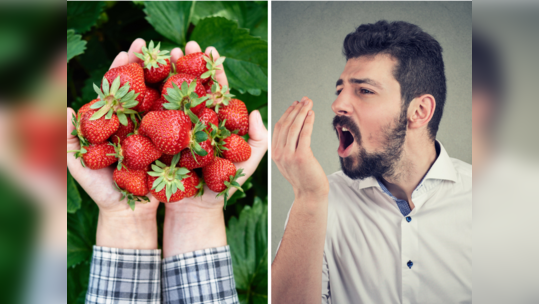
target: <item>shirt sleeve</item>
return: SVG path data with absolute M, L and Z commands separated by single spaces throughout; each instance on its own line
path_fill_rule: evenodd
M 110 248 L 94 246 L 88 289 L 86 296 L 86 303 L 94 304 L 101 303 L 133 303 L 156 304 L 161 303 L 161 250 L 139 250 Z
M 238 296 L 236 291 L 230 251 L 229 246 L 214 248 L 201 250 L 163 259 L 162 271 L 163 303 L 178 303 L 195 304 L 218 303 L 239 303 Z

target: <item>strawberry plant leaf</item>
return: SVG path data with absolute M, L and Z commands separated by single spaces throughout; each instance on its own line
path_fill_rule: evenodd
M 200 20 L 206 17 L 213 17 L 217 16 L 226 18 L 238 22 L 240 27 L 250 29 L 251 35 L 258 36 L 267 41 L 268 33 L 268 5 L 266 1 L 261 1 L 257 2 L 251 1 L 232 1 L 210 2 L 202 1 L 197 3 L 192 19 L 193 24 L 197 25 Z
M 92 253 L 92 248 L 85 243 L 80 237 L 68 230 L 67 233 L 67 266 L 68 268 L 76 265 L 90 258 Z
M 67 172 L 67 212 L 70 213 L 74 213 L 81 208 L 81 199 L 80 194 L 75 183 L 75 182 L 70 173 L 68 169 Z
M 145 7 L 144 11 L 147 15 L 146 19 L 154 28 L 158 32 L 171 41 L 184 46 L 186 43 L 186 37 L 192 14 L 196 3 L 189 1 L 166 1 L 160 2 L 147 1 L 145 3 Z
M 98 19 L 106 4 L 105 2 L 94 1 L 85 1 L 77 2 L 67 1 L 67 28 L 73 29 L 82 34 L 89 30 L 96 24 Z
M 231 251 L 235 281 L 241 303 L 252 303 L 267 302 L 268 274 L 268 243 L 267 218 L 268 214 L 267 199 L 264 203 L 260 198 L 256 197 L 253 206 L 245 206 L 238 218 L 234 217 L 230 219 L 226 230 L 227 238 Z
M 237 22 L 220 17 L 211 17 L 200 20 L 189 39 L 198 42 L 202 49 L 204 49 L 209 46 L 213 46 L 219 51 L 220 55 L 226 57 L 226 61 L 223 64 L 229 81 L 230 87 L 242 92 L 258 93 L 262 91 L 267 91 L 268 59 L 268 43 L 261 39 L 250 35 L 247 29 L 239 28 Z
M 72 30 L 67 30 L 67 63 L 69 63 L 70 59 L 78 55 L 83 54 L 86 49 L 86 46 L 87 42 L 83 40 L 81 40 L 81 35 L 75 35 L 75 32 Z

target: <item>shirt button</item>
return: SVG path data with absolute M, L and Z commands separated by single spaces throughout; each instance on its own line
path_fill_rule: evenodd
M 407 266 L 411 269 L 413 265 L 413 263 L 411 260 L 407 262 Z
M 406 221 L 409 222 L 411 222 L 412 219 L 409 215 L 407 218 L 406 216 Z

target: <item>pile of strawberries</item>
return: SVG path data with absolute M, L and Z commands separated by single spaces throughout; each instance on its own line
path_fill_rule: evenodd
M 236 179 L 243 176 L 242 169 L 236 170 L 233 163 L 246 161 L 251 156 L 251 148 L 242 136 L 249 132 L 248 112 L 244 103 L 228 93 L 228 87 L 218 84 L 214 75 L 224 61 L 224 57 L 214 60 L 213 56 L 198 52 L 182 57 L 173 65 L 167 51 L 160 51 L 160 43 L 155 48 L 152 40 L 147 48 L 143 46 L 141 54 L 136 54 L 144 63 L 132 63 L 111 69 L 105 74 L 100 87 L 93 85 L 99 97 L 84 105 L 73 118 L 75 129 L 72 135 L 78 135 L 82 149 L 74 152 L 84 166 L 96 171 L 117 163 L 113 176 L 116 186 L 134 211 L 135 202 L 149 201 L 146 196 L 150 193 L 161 202 L 171 203 L 190 197 L 203 194 L 204 184 L 225 198 L 225 207 L 229 189 L 233 187 L 242 190 Z

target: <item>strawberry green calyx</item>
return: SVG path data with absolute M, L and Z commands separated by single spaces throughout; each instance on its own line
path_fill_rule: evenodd
M 94 109 L 99 109 L 96 113 L 95 112 L 89 120 L 96 120 L 106 115 L 105 118 L 110 119 L 115 112 L 121 124 L 127 126 L 128 123 L 126 114 L 137 114 L 137 111 L 130 109 L 138 105 L 138 101 L 134 100 L 140 95 L 133 90 L 129 91 L 130 87 L 128 82 L 126 83 L 120 89 L 120 75 L 113 82 L 111 86 L 107 79 L 103 77 L 103 91 L 98 86 L 94 84 L 94 90 L 99 96 L 100 100 L 89 108 Z
M 198 191 L 195 197 L 200 197 L 204 195 L 204 187 L 205 183 L 203 178 L 201 176 L 199 184 L 195 187 Z
M 211 88 L 211 97 L 207 99 L 206 106 L 209 107 L 215 106 L 214 110 L 217 114 L 218 112 L 220 107 L 223 106 L 228 106 L 230 101 L 236 95 L 230 94 L 228 92 L 228 86 L 223 86 L 220 90 L 220 85 L 216 82 L 215 81 Z
M 135 53 L 136 56 L 142 60 L 144 64 L 144 68 L 149 69 L 153 68 L 157 69 L 159 64 L 166 65 L 166 59 L 170 59 L 169 51 L 160 51 L 160 41 L 156 47 L 154 47 L 154 42 L 150 41 L 148 48 L 144 46 L 142 48 L 142 53 Z
M 226 58 L 225 57 L 221 57 L 216 60 L 214 60 L 213 55 L 211 52 L 209 56 L 203 56 L 203 59 L 207 62 L 206 67 L 208 70 L 207 72 L 203 73 L 200 77 L 203 79 L 210 77 L 213 79 L 215 78 L 215 74 L 217 70 L 222 70 L 219 66 L 223 64 Z
M 83 146 L 81 142 L 81 149 L 79 150 L 71 150 L 66 152 L 69 153 L 74 153 L 74 157 L 77 159 L 80 158 L 81 165 L 82 165 L 85 169 L 86 165 L 82 157 L 82 155 L 87 153 L 87 149 L 86 151 L 84 144 Z
M 226 119 L 220 123 L 218 127 L 212 124 L 212 131 L 210 132 L 210 136 L 212 139 L 212 145 L 215 147 L 216 155 L 220 157 L 223 155 L 223 151 L 225 151 L 229 149 L 223 146 L 227 143 L 223 140 L 227 138 L 232 134 L 225 126 L 226 120 Z
M 224 209 L 226 210 L 227 203 L 228 199 L 228 192 L 231 188 L 235 188 L 243 192 L 243 190 L 240 184 L 236 181 L 241 177 L 246 175 L 244 174 L 243 173 L 243 168 L 241 168 L 237 170 L 235 175 L 234 176 L 230 175 L 230 181 L 225 181 L 224 183 L 227 188 L 218 194 L 216 197 L 223 196 L 224 198 Z
M 167 88 L 167 95 L 164 95 L 165 99 L 170 103 L 163 104 L 163 107 L 169 110 L 184 110 L 196 107 L 206 101 L 208 98 L 207 96 L 199 97 L 195 91 L 197 84 L 197 80 L 196 78 L 189 84 L 185 80 L 181 85 L 181 89 L 174 83 L 172 82 L 173 88 Z
M 183 179 L 188 177 L 187 175 L 190 171 L 185 168 L 176 168 L 180 158 L 180 154 L 176 154 L 173 158 L 170 167 L 168 167 L 163 163 L 158 160 L 150 167 L 154 170 L 147 173 L 151 176 L 158 178 L 154 182 L 151 189 L 159 192 L 166 188 L 166 193 L 167 201 L 170 201 L 170 197 L 178 191 L 178 190 L 185 191 L 184 185 L 182 181 Z
M 129 192 L 129 191 L 121 189 L 117 184 L 115 181 L 114 183 L 117 189 L 122 195 L 120 199 L 120 201 L 125 200 L 123 199 L 127 198 L 127 202 L 131 209 L 134 211 L 136 202 L 145 203 L 149 203 L 150 201 L 148 197 L 144 196 L 136 196 Z
M 189 148 L 192 154 L 194 160 L 198 163 L 196 156 L 195 158 L 195 153 L 198 155 L 203 157 L 208 155 L 208 152 L 201 147 L 200 143 L 204 142 L 208 140 L 208 135 L 205 130 L 205 125 L 203 124 L 197 119 L 194 127 L 191 132 L 191 140 L 190 138 Z M 190 116 L 190 117 L 193 122 L 193 117 Z
M 72 123 L 75 127 L 71 134 L 78 137 L 81 147 L 83 146 L 87 146 L 89 144 L 85 137 L 82 135 L 81 126 L 81 116 L 77 118 L 78 117 L 74 114 L 73 113 L 72 119 Z
M 123 162 L 124 159 L 122 146 L 121 146 L 119 137 L 117 135 L 118 139 L 117 143 L 109 143 L 109 145 L 113 146 L 115 151 L 115 153 L 113 154 L 107 154 L 107 156 L 115 156 L 117 159 L 117 169 L 120 170 L 124 167 Z

